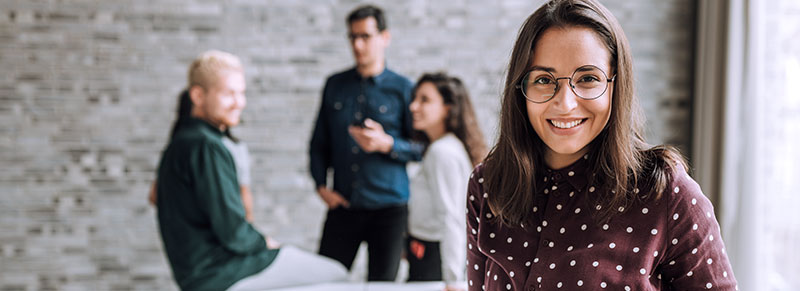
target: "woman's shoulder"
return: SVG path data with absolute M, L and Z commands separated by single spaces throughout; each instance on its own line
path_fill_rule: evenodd
M 474 167 L 469 177 L 469 188 L 471 191 L 474 187 L 476 191 L 477 189 L 483 190 L 484 176 L 484 171 L 485 165 L 482 163 L 480 163 Z
M 479 206 L 482 205 L 486 202 L 485 201 L 489 194 L 485 192 L 483 183 L 484 183 L 483 171 L 484 165 L 482 162 L 473 168 L 472 172 L 469 176 L 467 188 L 468 200 L 468 204 L 473 208 L 478 209 L 483 208 Z
M 460 140 L 456 136 L 451 133 L 449 133 L 444 136 L 438 139 L 429 145 L 424 158 L 434 157 L 443 158 L 461 158 L 465 156 L 468 158 L 466 150 Z
M 701 218 L 699 217 L 712 216 L 713 210 L 713 206 L 709 198 L 705 195 L 697 182 L 691 177 L 683 164 L 679 163 L 672 166 L 669 170 L 671 178 L 667 187 L 661 195 L 661 199 L 666 202 L 667 207 L 671 209 L 672 216 L 684 216 Z
M 639 172 L 639 187 L 651 187 L 650 192 L 654 192 L 656 197 L 661 197 L 671 192 L 675 192 L 675 187 L 682 188 L 686 188 L 699 191 L 699 187 L 695 181 L 689 176 L 687 166 L 685 160 L 677 150 L 670 146 L 661 145 L 642 151 L 642 166 Z
M 699 205 L 703 212 L 711 207 L 710 201 L 703 193 L 699 185 L 690 175 L 684 160 L 678 151 L 668 146 L 657 146 L 642 152 L 644 158 L 641 172 L 634 192 L 648 204 L 654 203 L 668 208 L 673 212 Z

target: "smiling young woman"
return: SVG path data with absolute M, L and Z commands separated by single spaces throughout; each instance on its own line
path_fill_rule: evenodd
M 627 290 L 735 290 L 736 284 L 710 203 L 688 174 L 682 156 L 670 146 L 649 146 L 641 137 L 643 118 L 635 95 L 630 50 L 625 34 L 613 15 L 596 0 L 552 0 L 534 12 L 522 26 L 511 56 L 502 101 L 498 141 L 483 163 L 474 170 L 468 186 L 467 214 L 468 284 L 470 290 L 531 290 L 564 288 L 570 290 L 577 288 Z
M 409 281 L 445 281 L 445 291 L 461 290 L 457 283 L 464 281 L 465 268 L 466 240 L 463 230 L 465 223 L 464 207 L 468 177 L 474 166 L 484 159 L 487 150 L 466 88 L 460 79 L 443 73 L 423 74 L 415 87 L 413 101 L 410 105 L 412 116 L 412 126 L 419 134 L 417 139 L 427 145 L 418 173 L 411 177 L 410 190 L 407 254 L 409 265 Z

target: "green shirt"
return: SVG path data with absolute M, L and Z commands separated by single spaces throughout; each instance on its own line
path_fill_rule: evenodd
M 279 250 L 267 249 L 264 237 L 246 220 L 233 158 L 222 142 L 223 133 L 203 120 L 189 119 L 182 124 L 163 154 L 158 171 L 158 187 L 157 191 L 158 219 L 165 250 L 171 266 L 174 278 L 182 290 L 224 290 L 240 280 L 263 270 L 273 261 Z

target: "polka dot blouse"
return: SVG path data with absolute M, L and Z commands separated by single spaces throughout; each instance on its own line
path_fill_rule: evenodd
M 470 178 L 467 201 L 467 281 L 469 290 L 738 290 L 710 201 L 704 196 L 695 181 L 682 171 L 678 172 L 668 192 L 659 199 L 646 199 L 626 208 L 619 208 L 620 213 L 605 224 L 597 225 L 591 214 L 601 206 L 591 203 L 593 193 L 604 190 L 588 184 L 587 161 L 581 158 L 577 163 L 560 170 L 551 170 L 538 177 L 536 206 L 531 210 L 534 214 L 532 224 L 512 228 L 499 226 L 485 200 L 493 193 L 487 193 L 483 188 L 482 164 L 476 168 Z

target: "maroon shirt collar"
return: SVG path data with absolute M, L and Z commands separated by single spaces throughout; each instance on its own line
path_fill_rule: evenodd
M 542 177 L 538 177 L 539 181 L 544 181 L 544 185 L 562 185 L 566 183 L 570 184 L 575 189 L 582 191 L 587 184 L 589 179 L 592 174 L 589 171 L 589 155 L 587 155 L 570 165 L 561 169 L 555 170 L 547 168 Z

